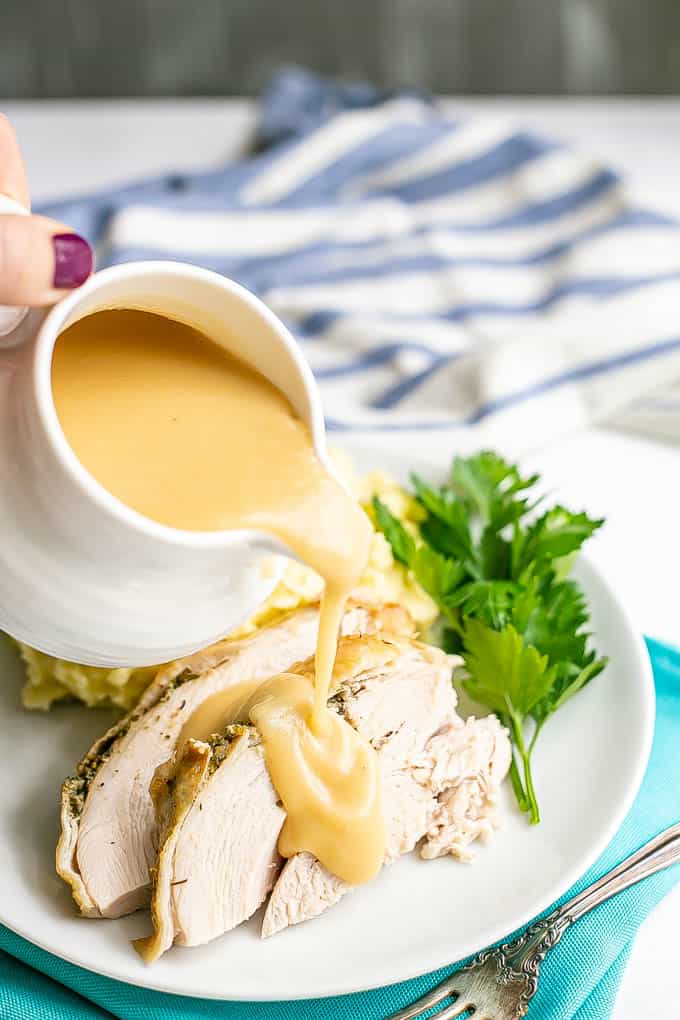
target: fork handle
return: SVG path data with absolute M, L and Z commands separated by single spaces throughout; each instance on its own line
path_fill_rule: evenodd
M 496 949 L 482 953 L 481 958 L 495 953 L 508 974 L 512 972 L 523 975 L 531 987 L 527 1000 L 535 990 L 540 964 L 549 950 L 559 941 L 566 930 L 581 917 L 618 893 L 672 864 L 680 862 L 680 823 L 664 831 L 599 879 L 556 908 L 552 913 L 537 921 L 515 940 Z
M 611 897 L 670 865 L 680 861 L 680 823 L 669 828 L 648 842 L 641 848 L 610 871 L 562 905 L 559 910 L 569 915 L 575 921 Z

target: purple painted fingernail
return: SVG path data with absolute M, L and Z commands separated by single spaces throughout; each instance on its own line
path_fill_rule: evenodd
M 92 272 L 93 264 L 93 254 L 89 244 L 84 238 L 75 233 L 64 233 L 53 236 L 53 241 L 55 256 L 54 287 L 58 289 L 72 289 L 84 283 Z

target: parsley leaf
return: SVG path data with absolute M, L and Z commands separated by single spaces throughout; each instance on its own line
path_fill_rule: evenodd
M 593 520 L 584 513 L 573 514 L 561 506 L 556 506 L 545 513 L 523 533 L 517 533 L 518 537 L 513 545 L 513 558 L 512 571 L 514 577 L 520 577 L 525 570 L 537 568 L 577 552 L 585 541 L 603 524 L 603 520 Z
M 462 585 L 456 591 L 449 599 L 449 603 L 460 607 L 464 616 L 470 616 L 483 621 L 496 629 L 502 629 L 510 614 L 518 587 L 515 583 L 506 581 L 485 581 L 472 581 Z
M 437 489 L 429 486 L 416 475 L 411 475 L 415 497 L 429 514 L 421 528 L 421 532 L 431 546 L 441 553 L 455 558 L 466 564 L 471 573 L 478 571 L 470 530 L 468 514 L 463 504 L 456 499 L 453 493 L 443 487 Z
M 376 526 L 383 533 L 390 545 L 395 559 L 404 565 L 410 567 L 415 551 L 415 541 L 405 528 L 399 519 L 395 517 L 378 497 L 374 496 L 372 500 L 372 507 Z
M 502 716 L 513 716 L 522 721 L 540 701 L 546 697 L 552 686 L 555 668 L 549 666 L 547 656 L 540 654 L 534 647 L 525 644 L 520 634 L 510 624 L 499 631 L 492 629 L 474 618 L 466 622 L 464 636 L 464 660 L 470 676 L 463 684 L 471 697 L 489 707 Z
M 455 457 L 451 471 L 451 491 L 459 497 L 470 513 L 478 515 L 484 523 L 491 524 L 497 531 L 509 524 L 519 520 L 532 508 L 528 497 L 514 498 L 517 494 L 529 489 L 539 480 L 537 474 L 523 479 L 516 466 L 510 464 L 497 454 L 490 451 L 483 451 L 469 458 Z
M 457 604 L 455 600 L 455 594 L 465 573 L 463 566 L 458 562 L 448 559 L 424 544 L 417 548 L 414 554 L 411 565 L 415 578 L 421 586 L 433 599 L 438 605 L 446 616 L 450 617 L 450 609 Z
M 606 660 L 602 658 L 598 659 L 591 653 L 589 662 L 573 675 L 569 676 L 565 673 L 557 676 L 546 696 L 533 707 L 531 715 L 540 729 L 546 719 L 561 707 L 575 694 L 603 670 L 606 664 Z
M 530 714 L 548 699 L 554 683 L 556 666 L 549 666 L 548 657 L 539 653 L 533 646 L 525 644 L 519 633 L 510 625 L 499 631 L 490 628 L 475 619 L 466 621 L 463 643 L 463 656 L 469 675 L 464 684 L 467 693 L 476 700 L 495 711 L 509 730 L 524 772 L 524 783 L 520 776 L 516 757 L 513 751 L 511 778 L 520 807 L 529 812 L 530 821 L 535 824 L 540 820 L 539 810 L 532 777 L 530 759 L 533 743 L 527 747 L 524 737 L 525 723 Z

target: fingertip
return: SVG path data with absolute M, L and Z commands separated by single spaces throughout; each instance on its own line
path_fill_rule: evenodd
M 66 293 L 81 285 L 89 276 L 93 267 L 93 253 L 86 240 L 60 223 L 40 216 L 8 215 L 0 215 L 0 305 L 20 305 L 43 306 L 52 304 L 64 297 Z

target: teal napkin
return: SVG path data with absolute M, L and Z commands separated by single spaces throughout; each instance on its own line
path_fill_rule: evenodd
M 380 1020 L 421 995 L 455 967 L 408 982 L 352 996 L 320 1000 L 270 1003 L 216 1002 L 150 992 L 95 975 L 48 954 L 0 926 L 0 1019 L 5 1020 L 94 1020 L 103 1016 L 128 1020 L 376 1020 Z M 680 878 L 680 865 L 652 877 L 598 908 L 570 930 L 543 964 L 539 991 L 529 1011 L 530 1020 L 601 1020 L 609 1016 L 636 932 L 642 921 Z M 654 835 L 680 818 L 680 652 L 648 639 L 657 692 L 657 720 L 652 756 L 640 792 L 620 831 L 600 859 L 568 895 L 598 877 Z

